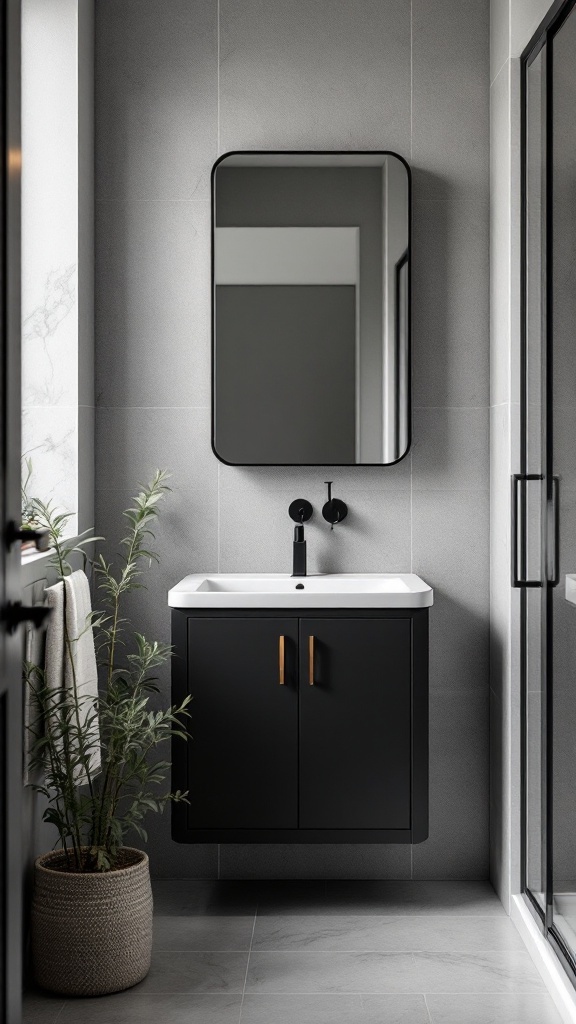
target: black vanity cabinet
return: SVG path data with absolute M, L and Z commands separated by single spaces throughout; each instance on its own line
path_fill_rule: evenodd
M 182 842 L 420 842 L 428 835 L 428 609 L 377 610 L 275 611 L 230 610 L 222 612 L 174 609 L 173 614 L 173 701 L 191 693 L 190 741 L 173 740 L 173 787 L 188 791 L 190 803 L 173 805 L 173 839 Z

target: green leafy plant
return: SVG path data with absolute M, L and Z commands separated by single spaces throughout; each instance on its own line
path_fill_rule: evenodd
M 93 613 L 85 628 L 93 627 L 102 681 L 97 708 L 92 698 L 83 697 L 77 684 L 71 645 L 79 638 L 69 636 L 65 625 L 64 644 L 73 684 L 52 689 L 41 667 L 26 663 L 25 676 L 31 692 L 32 765 L 41 770 L 45 779 L 34 787 L 48 799 L 43 818 L 58 830 L 58 843 L 65 852 L 67 869 L 77 871 L 106 871 L 118 864 L 126 835 L 133 832 L 146 842 L 144 819 L 149 812 L 161 812 L 169 802 L 186 800 L 187 793 L 166 791 L 163 787 L 171 762 L 157 758 L 156 750 L 175 735 L 186 740 L 189 696 L 180 704 L 155 711 L 150 705 L 151 694 L 158 691 L 156 671 L 171 655 L 171 646 L 147 639 L 133 628 L 123 612 L 124 597 L 142 586 L 144 571 L 159 559 L 149 546 L 160 503 L 168 490 L 166 473 L 159 471 L 134 499 L 132 506 L 123 513 L 129 528 L 121 542 L 118 569 L 101 555 L 91 563 L 102 610 Z M 70 559 L 81 557 L 86 565 L 89 560 L 85 548 L 99 539 L 88 531 L 72 542 L 63 537 L 70 513 L 57 513 L 51 504 L 28 498 L 36 522 L 49 531 L 53 550 L 52 565 L 61 581 L 73 571 Z M 94 768 L 96 751 L 100 752 L 101 766 Z M 98 719 L 99 739 L 94 727 Z
M 21 510 L 22 528 L 31 530 L 37 528 L 38 524 L 36 520 L 36 516 L 37 512 L 35 499 L 30 496 L 30 486 L 33 470 L 33 465 L 32 458 L 26 453 L 22 455 L 21 464 L 22 464 L 21 481 Z

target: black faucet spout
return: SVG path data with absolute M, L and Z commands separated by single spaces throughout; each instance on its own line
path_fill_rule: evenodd
M 305 577 L 307 574 L 307 565 L 306 542 L 304 538 L 304 528 L 303 524 L 297 524 L 294 529 L 293 554 L 293 577 Z

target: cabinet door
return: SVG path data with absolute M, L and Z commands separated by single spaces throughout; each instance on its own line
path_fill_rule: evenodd
M 380 829 L 402 829 L 410 827 L 411 756 L 411 625 L 409 619 L 300 619 L 300 828 Z
M 297 625 L 295 619 L 219 618 L 188 619 L 188 687 L 192 696 L 189 750 L 189 824 L 191 828 L 297 828 L 298 746 Z M 284 683 L 280 684 L 282 636 L 284 640 Z

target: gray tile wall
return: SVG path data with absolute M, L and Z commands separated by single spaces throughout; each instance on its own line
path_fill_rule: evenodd
M 156 875 L 198 877 L 223 876 L 484 878 L 488 870 L 488 718 L 489 318 L 488 313 L 489 3 L 485 0 L 361 0 L 353 5 L 326 0 L 138 0 L 99 0 L 97 7 L 97 272 L 97 531 L 108 536 L 112 552 L 119 532 L 119 514 L 137 483 L 159 465 L 172 471 L 172 488 L 156 543 L 162 564 L 131 604 L 139 625 L 161 639 L 169 638 L 166 590 L 190 571 L 288 571 L 290 556 L 289 500 L 303 494 L 318 508 L 324 500 L 326 469 L 238 469 L 218 464 L 210 450 L 209 170 L 218 153 L 235 148 L 394 149 L 414 164 L 414 442 L 411 456 L 396 467 L 330 470 L 337 491 L 350 505 L 347 524 L 332 534 L 315 519 L 308 533 L 313 570 L 416 571 L 437 589 L 431 621 L 431 820 L 429 841 L 416 847 L 196 847 L 171 844 L 168 816 L 150 822 L 149 850 Z

